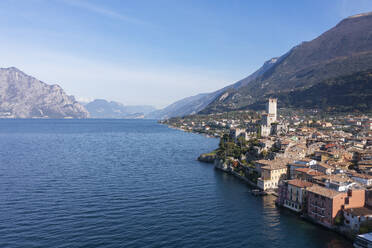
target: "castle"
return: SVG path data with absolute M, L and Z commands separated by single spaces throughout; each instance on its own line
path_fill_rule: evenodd
M 269 98 L 266 108 L 267 113 L 263 114 L 262 118 L 261 129 L 261 137 L 265 137 L 278 134 L 278 132 L 282 132 L 287 129 L 285 124 L 281 124 L 278 122 L 277 113 L 277 99 L 275 98 Z

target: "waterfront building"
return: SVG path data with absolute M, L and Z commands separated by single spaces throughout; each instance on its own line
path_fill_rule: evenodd
M 351 189 L 346 192 L 341 192 L 331 189 L 323 187 L 316 185 L 307 188 L 307 215 L 314 221 L 327 227 L 331 227 L 335 224 L 335 220 L 336 216 L 340 215 L 342 210 L 353 208 L 359 208 L 364 206 L 365 202 L 365 190 L 361 189 Z
M 291 180 L 283 181 L 283 183 L 279 185 L 278 195 L 278 199 L 277 201 L 280 205 L 285 207 L 296 212 L 301 212 L 305 210 L 306 210 L 306 188 L 311 187 L 313 184 L 310 182 L 302 180 L 297 179 L 293 179 Z
M 254 163 L 255 169 L 261 176 L 262 168 L 262 167 L 269 166 L 270 166 L 271 163 L 270 160 L 262 159 L 260 160 L 253 161 Z
M 269 160 L 268 162 L 269 164 L 265 166 L 261 167 L 261 176 L 257 181 L 257 186 L 261 189 L 265 191 L 269 189 L 277 189 L 281 180 L 285 180 L 287 176 L 287 168 L 286 163 L 281 160 Z
M 372 221 L 372 209 L 365 207 L 362 207 L 358 208 L 353 208 L 344 210 L 344 224 L 354 231 L 359 231 L 360 225 L 363 223 L 368 221 Z

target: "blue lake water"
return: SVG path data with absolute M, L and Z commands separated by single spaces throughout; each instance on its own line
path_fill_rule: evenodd
M 150 120 L 0 120 L 0 247 L 194 247 L 328 247 L 351 247 L 351 243 L 334 233 L 306 222 L 290 212 L 275 208 L 273 197 L 255 197 L 250 194 L 247 186 L 235 178 L 215 170 L 211 165 L 199 163 L 196 159 L 199 154 L 217 148 L 218 140 L 167 128 Z

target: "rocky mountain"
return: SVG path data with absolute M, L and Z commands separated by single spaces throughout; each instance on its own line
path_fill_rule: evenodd
M 253 79 L 239 87 L 229 88 L 222 93 L 217 97 L 204 109 L 199 112 L 205 114 L 209 113 L 252 108 L 260 106 L 262 101 L 270 96 L 279 96 L 283 97 L 289 94 L 291 99 L 297 99 L 298 104 L 300 99 L 296 94 L 304 94 L 311 89 L 318 89 L 322 85 L 315 86 L 328 81 L 333 81 L 341 78 L 345 76 L 355 77 L 356 73 L 367 71 L 372 68 L 372 13 L 366 13 L 348 17 L 331 29 L 310 42 L 304 42 L 293 48 L 287 53 L 274 62 L 271 67 Z M 328 97 L 338 99 L 337 94 L 341 91 L 328 89 Z M 313 100 L 311 101 L 316 101 L 316 96 L 312 94 Z
M 156 110 L 154 107 L 145 105 L 141 106 L 126 106 L 121 103 L 113 101 L 109 101 L 102 99 L 97 99 L 93 101 L 85 104 L 85 106 L 89 113 L 91 118 L 144 118 L 145 115 Z
M 85 108 L 75 100 L 74 96 L 68 96 L 59 85 L 49 85 L 38 80 L 37 79 L 26 74 L 14 67 L 8 68 L 0 68 L 0 118 L 86 118 L 90 115 Z

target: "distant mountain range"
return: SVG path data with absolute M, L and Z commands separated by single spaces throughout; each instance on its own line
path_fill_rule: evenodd
M 268 97 L 279 97 L 279 107 L 316 108 L 335 111 L 372 111 L 372 16 L 372 12 L 353 16 L 343 20 L 338 24 L 312 41 L 302 43 L 281 56 L 271 59 L 255 72 L 242 80 L 211 93 L 201 94 L 182 99 L 158 111 L 150 106 L 126 106 L 120 103 L 98 99 L 84 105 L 76 101 L 73 96 L 68 96 L 60 86 L 46 84 L 24 73 L 16 68 L 0 68 L 0 118 L 151 118 L 160 119 L 199 113 L 203 114 L 248 109 L 262 109 Z
M 81 104 L 77 102 L 73 96 L 68 96 L 59 85 L 49 85 L 38 80 L 26 74 L 14 67 L 8 68 L 0 68 L 0 118 L 85 118 L 89 117 L 89 113 L 87 111 Z
M 141 106 L 126 106 L 120 103 L 112 101 L 111 102 L 101 99 L 97 99 L 88 103 L 80 103 L 72 96 L 67 95 L 59 85 L 49 85 L 33 77 L 28 75 L 13 66 L 9 68 L 0 68 L 0 118 L 132 118 L 143 118 L 151 112 L 156 111 L 154 107 L 145 105 Z
M 283 56 L 279 58 L 273 58 L 265 63 L 261 68 L 249 76 L 233 84 L 211 93 L 204 93 L 182 99 L 168 106 L 163 109 L 159 110 L 150 113 L 145 117 L 149 118 L 160 119 L 164 119 L 179 116 L 183 116 L 187 115 L 196 114 L 204 109 L 218 97 L 220 96 L 223 97 L 223 93 L 229 90 L 235 90 L 246 85 L 251 81 L 262 75 L 274 65 L 277 61 L 281 60 Z
M 130 119 L 137 118 L 145 118 L 145 114 L 146 115 L 156 110 L 154 107 L 146 105 L 132 106 L 126 106 L 121 103 L 113 101 L 109 101 L 102 99 L 97 99 L 93 101 L 85 104 L 84 104 L 89 113 L 91 118 L 132 118 Z
M 279 97 L 278 106 L 319 107 L 325 109 L 341 110 L 349 111 L 356 110 L 371 111 L 371 99 L 368 87 L 372 82 L 368 76 L 372 66 L 372 12 L 349 17 L 343 20 L 333 28 L 311 41 L 302 43 L 280 57 L 271 59 L 265 63 L 261 68 L 249 76 L 236 83 L 214 92 L 187 98 L 174 103 L 158 112 L 158 118 L 166 118 L 197 113 L 205 114 L 243 109 L 262 109 L 265 101 L 270 96 Z M 350 97 L 350 83 L 355 86 L 358 92 L 364 92 L 364 105 L 357 104 L 355 96 L 352 105 L 345 108 L 345 103 L 349 101 L 344 97 Z M 328 94 L 311 94 L 311 90 L 315 90 L 320 93 L 323 86 Z M 364 81 L 360 86 L 354 84 Z M 306 94 L 306 103 L 302 101 Z M 360 76 L 363 80 L 357 80 Z M 344 83 L 338 84 L 338 80 Z

